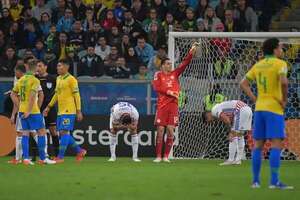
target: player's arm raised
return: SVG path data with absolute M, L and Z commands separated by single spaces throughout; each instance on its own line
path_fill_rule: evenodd
M 251 89 L 249 80 L 252 81 L 256 80 L 255 79 L 255 70 L 253 66 L 250 70 L 242 80 L 240 83 L 240 86 L 241 88 L 250 99 L 255 103 L 256 101 L 256 97 L 252 91 Z
M 178 77 L 182 72 L 183 74 L 183 72 L 191 61 L 196 52 L 197 48 L 197 44 L 195 43 L 194 43 L 186 56 L 181 63 L 174 71 Z

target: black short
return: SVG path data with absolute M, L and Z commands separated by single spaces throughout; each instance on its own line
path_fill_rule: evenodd
M 56 109 L 53 108 L 51 109 L 50 110 L 47 117 L 45 117 L 45 122 L 46 128 L 49 128 L 51 126 L 56 126 L 57 114 L 57 113 Z

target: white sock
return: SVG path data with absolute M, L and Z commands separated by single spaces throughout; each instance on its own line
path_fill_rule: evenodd
M 238 137 L 234 137 L 232 140 L 232 141 L 229 142 L 229 159 L 227 160 L 231 161 L 234 161 L 235 159 L 235 154 L 237 153 L 238 143 Z
M 131 135 L 132 151 L 133 152 L 132 157 L 133 159 L 138 158 L 138 152 L 139 142 L 139 138 L 137 134 L 133 134 L 135 135 Z
M 244 138 L 245 137 L 241 136 L 238 138 L 238 142 L 237 155 L 236 160 L 238 161 L 242 160 L 242 158 L 244 154 L 244 150 L 245 144 Z
M 115 154 L 117 142 L 117 138 L 116 135 L 110 134 L 110 150 L 111 156 L 112 158 L 116 158 L 116 154 Z
M 48 151 L 48 136 L 46 133 L 45 138 L 45 154 L 46 158 L 49 158 Z
M 38 135 L 36 133 L 34 137 L 33 137 L 37 145 L 38 145 Z
M 16 144 L 15 159 L 17 160 L 21 160 L 22 158 L 23 151 L 22 150 L 22 136 L 17 136 L 16 139 Z

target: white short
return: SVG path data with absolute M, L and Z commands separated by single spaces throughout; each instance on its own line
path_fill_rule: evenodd
M 237 113 L 235 113 L 233 121 L 233 125 L 231 130 L 234 131 L 238 132 L 242 131 L 246 131 L 251 130 L 252 124 L 252 109 L 248 106 L 244 106 L 246 107 L 242 107 Z
M 22 125 L 21 120 L 19 116 L 19 112 L 17 115 L 16 122 L 16 131 L 18 132 L 22 132 L 23 130 L 22 129 Z M 35 130 L 31 130 L 28 132 L 34 133 L 37 131 Z

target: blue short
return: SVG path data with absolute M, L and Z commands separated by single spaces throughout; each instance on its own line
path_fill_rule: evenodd
M 58 115 L 57 117 L 57 121 L 56 125 L 57 127 L 57 131 L 71 131 L 75 128 L 74 127 L 76 116 L 75 114 L 68 114 L 64 115 Z
M 254 127 L 253 136 L 255 140 L 276 139 L 284 139 L 285 137 L 285 122 L 284 115 L 281 115 L 266 111 L 255 111 L 254 120 Z
M 25 131 L 34 130 L 39 130 L 43 128 L 45 128 L 45 124 L 44 119 L 42 115 L 43 114 L 37 113 L 39 114 L 31 114 L 25 119 L 24 120 L 23 116 L 24 113 L 19 112 L 19 117 L 21 120 L 21 126 L 22 124 L 21 130 L 27 130 Z

